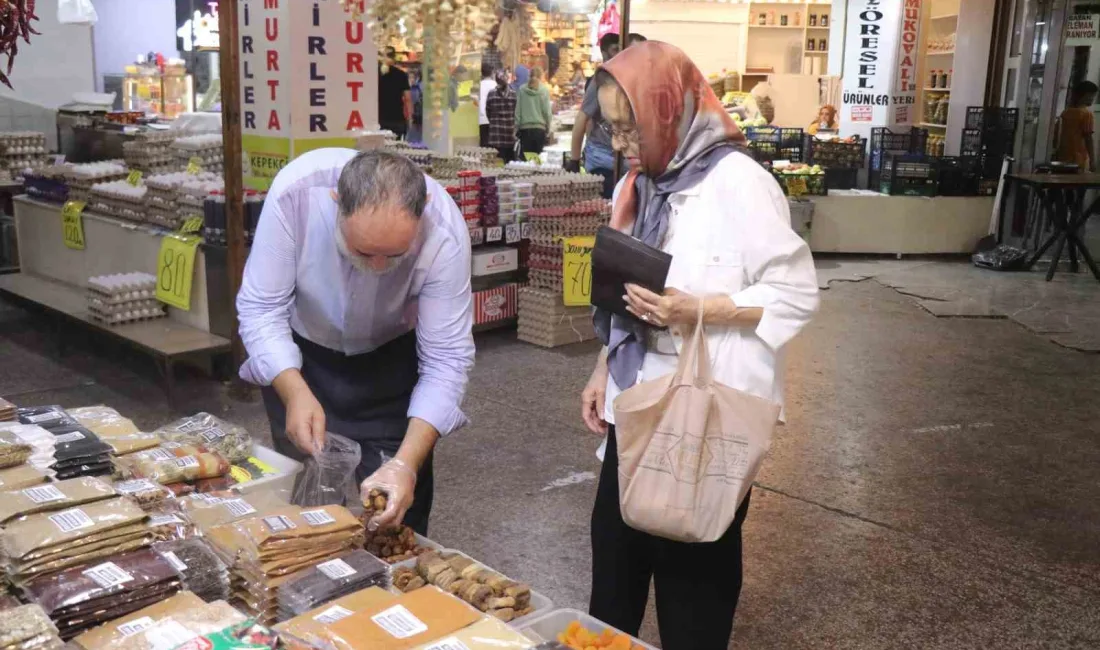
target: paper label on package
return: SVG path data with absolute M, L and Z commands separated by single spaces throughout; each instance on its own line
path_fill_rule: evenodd
M 102 587 L 108 589 L 131 581 L 134 579 L 132 575 L 111 562 L 107 562 L 82 571 L 84 575 L 90 578 Z
M 348 617 L 355 613 L 339 605 L 335 605 L 325 610 L 312 618 L 316 621 L 323 624 L 331 624 Z
M 116 628 L 123 637 L 129 637 L 150 627 L 155 623 L 151 617 L 145 616 L 120 625 Z
M 114 488 L 119 494 L 126 495 L 134 494 L 145 491 L 159 489 L 158 485 L 147 479 L 137 479 L 116 483 Z
M 250 504 L 242 499 L 239 498 L 235 499 L 224 500 L 222 504 L 233 516 L 240 517 L 255 513 L 256 513 L 256 509 Z
M 225 437 L 226 433 L 217 427 L 215 427 L 204 431 L 201 435 L 201 437 L 205 442 L 210 443 Z
M 405 639 L 427 631 L 429 627 L 417 618 L 404 605 L 396 605 L 371 617 L 372 621 L 392 636 L 398 639 Z
M 175 620 L 163 620 L 151 628 L 147 628 L 144 632 L 146 639 L 153 650 L 171 650 L 191 640 L 199 635 L 189 630 Z
M 81 509 L 73 509 L 48 516 L 49 518 L 64 534 L 73 531 L 94 526 L 93 520 Z
M 315 527 L 335 523 L 335 518 L 331 516 L 328 512 L 322 509 L 301 512 L 301 515 L 309 525 Z
M 199 467 L 199 460 L 193 456 L 185 456 L 175 460 L 175 465 L 181 469 L 192 468 Z
M 176 430 L 182 433 L 190 433 L 205 428 L 206 424 L 199 420 L 192 420 L 184 423 L 177 427 Z
M 165 449 L 160 448 L 156 448 L 142 453 L 143 456 L 151 460 L 158 461 L 169 460 L 174 458 L 173 454 Z
M 62 444 L 84 439 L 85 435 L 78 431 L 77 431 L 55 436 L 55 444 Z
M 38 415 L 28 416 L 24 418 L 28 423 L 34 424 L 63 418 L 63 413 L 56 411 L 49 411 Z
M 52 485 L 46 485 L 44 486 L 32 487 L 22 490 L 22 493 L 29 499 L 37 504 L 46 503 L 59 500 L 63 500 L 67 498 L 59 489 Z
M 319 570 L 331 579 L 336 580 L 348 577 L 356 574 L 356 570 L 341 559 L 335 559 L 316 565 Z
M 157 527 L 172 524 L 182 524 L 186 523 L 182 519 L 175 515 L 157 515 L 149 517 L 148 524 L 151 527 Z
M 264 517 L 263 520 L 272 533 L 278 533 L 297 528 L 293 521 L 282 515 L 272 516 Z
M 438 641 L 423 647 L 423 650 L 471 650 L 462 641 L 457 638 L 452 636 Z
M 178 557 L 174 552 L 170 551 L 164 551 L 159 554 L 172 565 L 175 570 L 181 572 L 187 570 L 187 565 L 182 561 Z
M 181 443 L 170 441 L 166 441 L 161 443 L 161 447 L 165 449 L 174 449 L 179 448 L 183 445 Z

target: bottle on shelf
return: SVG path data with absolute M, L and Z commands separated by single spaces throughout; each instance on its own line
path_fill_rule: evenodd
M 936 88 L 938 84 L 939 75 L 938 74 L 938 70 L 932 69 L 930 74 L 929 87 L 932 88 Z
M 788 15 L 786 14 L 781 14 L 780 19 L 780 25 L 783 26 L 788 26 Z
M 821 27 L 828 27 L 829 19 L 829 14 L 822 14 L 820 17 L 819 23 Z
M 758 25 L 762 26 L 767 24 L 767 17 L 766 13 L 762 12 L 758 15 Z
M 817 26 L 817 14 L 810 13 L 809 17 L 808 26 L 813 27 Z
M 940 87 L 945 89 L 949 87 L 948 78 L 948 74 L 946 70 L 940 70 Z
M 951 84 L 953 80 L 953 69 L 950 69 L 946 77 L 944 88 L 948 89 L 951 88 Z
M 806 47 L 807 51 L 815 51 L 815 39 L 811 37 L 810 37 L 807 42 L 807 46 Z
M 824 38 L 820 38 L 818 44 L 818 51 L 824 52 L 827 51 L 827 40 Z

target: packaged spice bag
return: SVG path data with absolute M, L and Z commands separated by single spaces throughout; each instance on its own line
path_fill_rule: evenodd
M 0 431 L 0 468 L 7 468 L 23 464 L 31 455 L 33 448 L 13 433 L 9 431 Z
M 9 523 L 0 536 L 0 545 L 8 558 L 21 559 L 34 552 L 72 544 L 77 540 L 130 525 L 143 523 L 146 514 L 130 500 L 117 497 L 111 499 L 53 513 L 40 513 Z
M 341 650 L 406 650 L 451 634 L 479 620 L 481 616 L 466 604 L 433 586 L 429 586 L 400 596 L 391 604 L 379 605 L 353 614 L 330 625 L 331 647 Z
M 31 639 L 42 634 L 56 634 L 56 628 L 41 607 L 36 604 L 29 604 L 7 612 L 0 619 L 0 647 L 5 647 Z
M 164 650 L 164 648 L 174 648 L 204 634 L 210 634 L 247 620 L 245 616 L 224 601 L 217 601 L 197 607 L 192 607 L 162 618 L 146 628 L 122 639 L 112 646 L 112 650 Z
M 50 484 L 28 487 L 22 489 L 0 493 L 0 524 L 4 524 L 12 519 L 41 512 L 59 510 L 70 507 L 107 499 L 116 496 L 115 490 L 107 483 L 99 479 L 91 477 L 83 477 Z
M 111 621 L 85 632 L 73 639 L 74 643 L 84 650 L 110 650 L 123 639 L 151 626 L 159 621 L 177 614 L 188 609 L 204 607 L 205 603 L 196 595 L 188 591 L 182 591 L 166 599 L 161 600 L 154 604 Z
M 31 446 L 32 452 L 26 463 L 42 471 L 48 470 L 54 463 L 55 438 L 49 431 L 36 425 L 27 425 L 9 422 L 0 424 L 0 432 L 11 433 L 23 443 Z
M 17 409 L 19 423 L 34 425 L 50 430 L 56 427 L 78 425 L 77 421 L 66 413 L 60 405 L 48 405 L 50 406 L 22 407 Z
M 177 501 L 166 501 L 149 510 L 148 528 L 157 542 L 172 541 L 189 538 L 198 535 L 198 530 L 190 520 L 189 516 L 184 512 Z
M 0 489 L 9 490 L 16 490 L 46 482 L 47 478 L 47 474 L 40 470 L 30 465 L 23 465 L 1 470 L 0 471 Z
M 53 617 L 72 611 L 81 611 L 76 608 L 89 603 L 99 603 L 111 596 L 124 593 L 132 594 L 166 584 L 179 586 L 179 574 L 169 561 L 149 548 L 117 555 L 109 561 L 89 566 L 76 567 L 57 574 L 30 581 L 23 589 L 26 597 L 39 605 Z
M 237 463 L 247 460 L 252 452 L 252 439 L 247 430 L 240 426 L 227 422 L 208 413 L 201 412 L 158 428 L 154 433 L 164 440 L 193 445 L 201 445 L 220 453 L 232 463 Z
M 460 648 L 471 650 L 526 650 L 533 645 L 531 641 L 518 631 L 510 627 L 504 622 L 492 617 L 486 617 L 467 627 L 463 628 L 444 638 L 431 641 L 420 646 L 415 650 L 452 650 Z
M 115 409 L 102 405 L 68 409 L 67 413 L 83 426 L 102 437 L 116 437 L 132 435 L 140 433 L 136 425 L 130 420 L 122 416 Z
M 146 511 L 155 508 L 174 496 L 166 487 L 148 479 L 131 479 L 133 480 L 115 482 L 113 488 L 121 495 L 131 498 Z
M 116 459 L 116 471 L 125 478 L 146 478 L 164 484 L 169 484 L 223 476 L 229 471 L 229 462 L 219 453 L 200 445 L 187 445 L 176 443 L 165 443 L 159 447 Z
M 229 582 L 227 566 L 203 539 L 194 538 L 155 544 L 152 549 L 170 562 L 181 575 L 184 588 L 208 602 L 227 599 Z
M 284 645 L 293 650 L 311 650 L 315 648 L 328 647 L 331 642 L 328 626 L 355 613 L 371 608 L 390 604 L 397 600 L 397 596 L 379 587 L 370 587 L 327 603 L 305 613 L 292 618 L 275 626 Z
M 273 650 L 280 644 L 277 634 L 271 629 L 254 621 L 249 620 L 214 633 L 203 635 L 177 647 L 177 650 Z
M 320 563 L 306 570 L 302 574 L 281 586 L 277 593 L 281 616 L 286 617 L 295 616 L 342 596 L 373 586 L 388 587 L 388 565 L 360 548 Z

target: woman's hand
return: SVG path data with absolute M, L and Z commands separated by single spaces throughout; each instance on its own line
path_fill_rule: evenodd
M 601 354 L 586 386 L 582 393 L 582 418 L 586 425 L 593 433 L 606 435 L 608 431 L 608 423 L 602 418 L 605 411 L 606 390 L 609 372 L 605 357 Z
M 627 295 L 623 297 L 629 311 L 647 324 L 657 327 L 663 327 L 675 325 L 689 325 L 697 322 L 700 305 L 700 299 L 690 294 L 671 288 L 667 288 L 664 295 L 659 295 L 636 284 L 626 284 Z

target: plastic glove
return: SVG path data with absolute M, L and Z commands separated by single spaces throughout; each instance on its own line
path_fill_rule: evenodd
M 413 503 L 417 476 L 416 472 L 401 460 L 394 458 L 385 463 L 361 484 L 361 498 L 365 503 L 371 490 L 376 489 L 387 494 L 387 508 L 380 514 L 373 517 L 368 523 L 367 529 L 372 532 L 385 528 L 391 528 L 400 525 L 408 509 Z
M 578 173 L 580 172 L 580 160 L 570 160 L 564 161 L 563 167 L 567 172 Z

